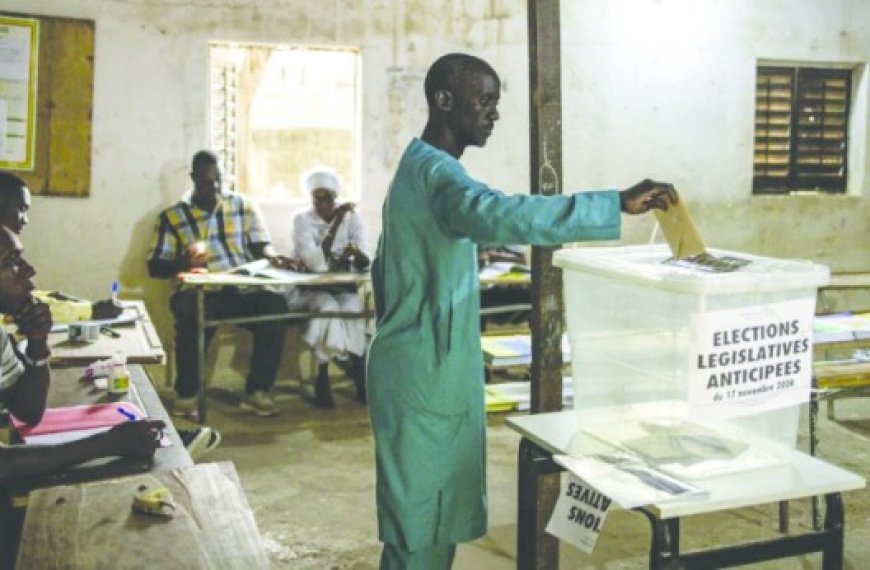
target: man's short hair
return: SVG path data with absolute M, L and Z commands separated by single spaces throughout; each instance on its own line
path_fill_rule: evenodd
M 26 187 L 26 183 L 19 177 L 11 173 L 3 171 L 0 171 L 0 192 L 5 196 L 11 194 L 20 190 L 21 188 Z
M 218 163 L 218 158 L 216 154 L 207 150 L 201 150 L 194 155 L 192 160 L 191 169 L 192 171 L 196 171 L 198 167 L 205 166 L 216 166 Z
M 22 193 L 21 189 L 26 187 L 26 183 L 19 177 L 9 172 L 0 171 L 0 209 L 4 209 L 11 200 L 17 200 L 21 198 Z
M 455 94 L 461 92 L 470 82 L 471 76 L 487 74 L 497 78 L 497 74 L 489 64 L 480 58 L 465 53 L 450 53 L 441 57 L 432 64 L 425 77 L 424 86 L 427 103 L 431 106 L 435 106 L 435 93 L 440 90 L 448 90 Z

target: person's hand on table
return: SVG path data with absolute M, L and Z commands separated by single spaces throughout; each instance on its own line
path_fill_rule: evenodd
M 108 455 L 113 455 L 131 458 L 147 458 L 152 457 L 155 451 L 159 446 L 163 435 L 162 431 L 165 427 L 165 423 L 161 420 L 141 420 L 137 421 L 126 421 L 113 427 L 105 433 Z
M 266 257 L 271 265 L 277 268 L 300 272 L 304 271 L 304 266 L 301 260 L 283 255 L 277 254 L 279 255 L 271 255 Z
M 110 298 L 92 303 L 92 319 L 97 320 L 107 320 L 117 318 L 123 311 L 123 307 L 115 303 Z
M 621 211 L 630 214 L 641 214 L 647 212 L 651 209 L 667 210 L 669 206 L 677 204 L 679 199 L 677 193 L 672 184 L 646 179 L 633 186 L 620 192 L 620 203 Z
M 197 242 L 190 244 L 184 249 L 183 256 L 184 264 L 187 269 L 199 268 L 203 268 L 207 266 L 208 258 L 207 248 L 203 242 Z

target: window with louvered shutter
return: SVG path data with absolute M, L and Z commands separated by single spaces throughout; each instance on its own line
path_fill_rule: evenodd
M 851 71 L 840 69 L 799 68 L 762 66 L 757 69 L 753 190 L 753 194 L 787 194 L 793 191 L 818 191 L 832 193 L 844 193 L 846 189 L 846 168 L 849 101 L 851 90 Z

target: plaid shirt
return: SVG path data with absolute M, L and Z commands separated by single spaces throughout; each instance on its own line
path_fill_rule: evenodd
M 190 192 L 179 202 L 163 211 L 158 217 L 155 240 L 149 259 L 163 260 L 172 262 L 182 257 L 186 247 L 198 241 L 205 241 L 208 255 L 207 268 L 211 271 L 226 271 L 255 259 L 251 247 L 252 243 L 270 243 L 270 238 L 259 210 L 251 200 L 240 194 L 225 191 L 220 196 L 214 211 L 210 213 L 192 204 Z

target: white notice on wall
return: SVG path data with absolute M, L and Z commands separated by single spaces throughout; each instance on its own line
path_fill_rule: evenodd
M 812 372 L 812 327 L 815 299 L 809 298 L 694 314 L 691 325 L 692 348 L 689 352 L 688 403 L 691 416 L 710 420 L 727 419 L 800 404 L 809 400 Z
M 562 478 L 561 493 L 546 529 L 548 533 L 575 546 L 583 552 L 592 553 L 600 533 L 603 528 L 608 510 L 612 504 L 612 500 L 602 494 L 571 473 L 565 473 Z

